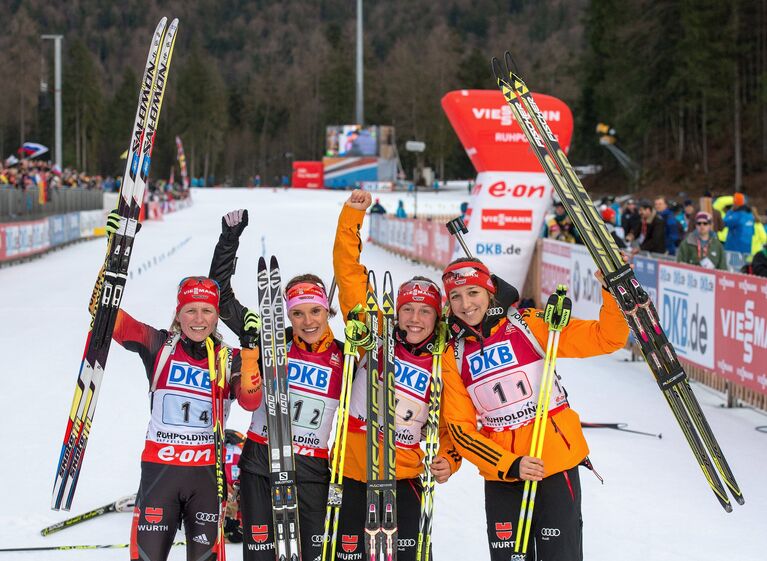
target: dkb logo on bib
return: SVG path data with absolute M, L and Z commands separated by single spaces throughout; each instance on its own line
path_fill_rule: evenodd
M 210 391 L 210 380 L 208 371 L 186 363 L 173 361 L 171 364 L 167 384 L 168 386 L 183 389 L 190 389 L 202 391 Z
M 509 341 L 502 341 L 484 348 L 484 352 L 480 349 L 468 355 L 467 359 L 472 379 L 475 380 L 519 363 L 514 354 L 513 350 Z
M 330 368 L 322 367 L 316 364 L 295 359 L 288 360 L 288 368 L 289 382 L 291 386 L 296 387 L 304 388 L 326 394 L 328 393 L 331 372 Z
M 425 398 L 427 390 L 429 386 L 430 377 L 430 373 L 410 363 L 395 359 L 395 377 L 397 385 L 408 390 L 421 398 Z

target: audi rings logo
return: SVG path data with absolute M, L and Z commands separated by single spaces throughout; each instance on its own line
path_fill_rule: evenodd
M 324 539 L 324 535 L 315 534 L 311 536 L 311 540 L 313 544 L 319 544 L 323 543 Z
M 215 523 L 218 519 L 218 515 L 214 513 L 196 512 L 196 520 L 202 522 L 208 522 Z
M 486 313 L 489 316 L 494 316 L 503 315 L 504 311 L 503 307 L 498 306 L 498 307 L 489 308 Z
M 416 543 L 416 539 L 411 539 L 399 538 L 398 541 L 398 548 L 413 547 L 415 547 Z
M 541 536 L 544 537 L 559 537 L 561 534 L 560 530 L 556 528 L 542 528 L 541 531 Z

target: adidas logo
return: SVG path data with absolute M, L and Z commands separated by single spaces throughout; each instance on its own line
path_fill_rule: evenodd
M 204 545 L 210 545 L 210 544 L 205 534 L 201 534 L 193 538 L 193 541 Z

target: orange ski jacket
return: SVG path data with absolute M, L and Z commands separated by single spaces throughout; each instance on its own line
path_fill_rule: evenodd
M 517 457 L 530 456 L 533 422 L 513 430 L 497 432 L 478 426 L 477 412 L 458 370 L 453 341 L 448 346 L 443 357 L 443 370 L 444 388 L 442 414 L 459 454 L 477 466 L 484 479 L 495 481 L 517 481 L 508 472 Z M 629 329 L 616 301 L 608 291 L 602 290 L 603 302 L 598 320 L 583 320 L 573 318 L 560 334 L 557 358 L 582 358 L 610 353 L 623 347 L 628 337 Z M 579 415 L 568 407 L 548 417 L 542 457 L 546 477 L 577 466 L 588 454 L 589 450 L 581 428 Z M 527 309 L 521 314 L 533 335 L 545 350 L 549 330 L 541 310 Z M 492 333 L 505 327 L 508 319 L 504 318 L 492 329 Z
M 363 211 L 344 205 L 339 217 L 333 252 L 333 262 L 340 306 L 344 318 L 355 305 L 366 303 L 367 279 L 367 269 L 359 262 L 362 246 L 360 231 L 365 215 Z M 366 483 L 367 468 L 366 459 L 367 452 L 365 432 L 354 432 L 350 431 L 347 436 L 346 452 L 344 462 L 344 476 Z M 418 477 L 423 471 L 424 452 L 419 448 L 397 448 L 396 465 L 396 479 L 408 479 Z M 438 455 L 448 459 L 452 474 L 460 468 L 461 458 L 454 447 L 446 428 L 441 418 L 440 423 L 440 444 Z

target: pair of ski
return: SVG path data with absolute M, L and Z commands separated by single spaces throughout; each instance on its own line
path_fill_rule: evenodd
M 558 195 L 575 227 L 580 233 L 588 250 L 604 277 L 610 291 L 617 301 L 640 347 L 644 357 L 672 411 L 709 485 L 722 506 L 728 512 L 732 512 L 732 505 L 725 489 L 725 484 L 735 501 L 744 505 L 744 498 L 740 489 L 690 385 L 676 352 L 662 328 L 658 314 L 647 293 L 636 279 L 630 265 L 626 264 L 592 201 L 577 176 L 524 81 L 511 70 L 512 60 L 508 51 L 505 56 L 505 72 L 497 59 L 493 57 L 491 65 L 498 85 L 536 156 Z
M 380 309 L 382 325 L 381 354 L 377 347 L 367 353 L 367 417 L 366 421 L 367 465 L 367 476 L 365 534 L 365 553 L 368 561 L 379 561 L 382 554 L 386 561 L 396 561 L 397 545 L 396 475 L 395 417 L 396 413 L 395 383 L 394 298 L 392 278 L 388 270 L 384 276 L 382 299 Z M 371 270 L 368 274 L 368 283 L 366 299 L 366 323 L 371 334 L 378 342 L 379 324 L 378 294 L 375 275 Z
M 128 269 L 151 162 L 151 156 L 178 27 L 177 18 L 167 25 L 167 18 L 163 18 L 155 30 L 142 79 L 138 105 L 117 210 L 121 220 L 118 229 L 108 242 L 103 275 L 98 281 L 101 287 L 86 343 L 54 479 L 51 508 L 70 510 L 82 465 L 110 347 L 112 335 L 128 274 Z
M 278 561 L 300 561 L 301 555 L 297 488 L 291 422 L 288 384 L 284 297 L 282 291 L 279 265 L 276 258 L 272 255 L 268 268 L 264 257 L 259 257 L 257 277 L 259 307 L 262 323 L 260 344 L 263 369 L 263 392 L 266 405 L 275 552 Z

